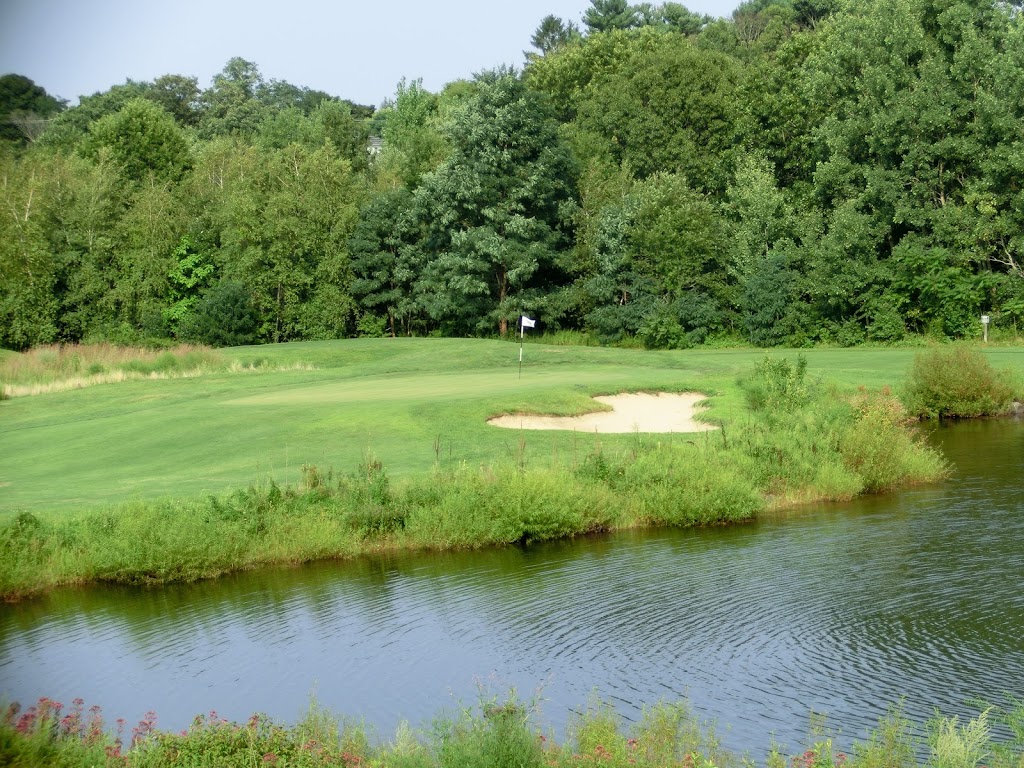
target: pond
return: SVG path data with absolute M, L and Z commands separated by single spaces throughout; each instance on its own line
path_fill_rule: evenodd
M 497 696 L 515 687 L 522 698 L 541 697 L 541 721 L 559 730 L 595 691 L 627 719 L 636 719 L 643 704 L 687 697 L 699 717 L 716 720 L 726 745 L 762 760 L 772 735 L 793 753 L 805 742 L 811 712 L 824 713 L 843 741 L 863 737 L 891 704 L 906 696 L 905 712 L 923 722 L 938 708 L 946 714 L 971 714 L 970 698 L 1024 693 L 1024 421 L 975 421 L 935 430 L 930 436 L 957 468 L 952 480 L 940 485 L 799 510 L 753 524 L 685 531 L 633 532 L 523 548 L 373 559 L 251 572 L 205 583 L 152 589 L 103 587 L 60 591 L 37 600 L 0 607 L 0 696 L 28 703 L 44 694 L 67 703 L 77 695 L 132 723 L 153 708 L 160 728 L 184 728 L 196 713 L 211 710 L 240 721 L 259 710 L 289 723 L 300 717 L 312 696 L 334 711 L 364 719 L 387 739 L 401 718 L 421 727 L 443 711 L 476 702 L 479 687 Z

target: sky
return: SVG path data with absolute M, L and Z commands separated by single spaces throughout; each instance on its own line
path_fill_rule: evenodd
M 437 92 L 447 83 L 502 64 L 521 66 L 532 34 L 548 13 L 579 23 L 590 0 L 375 0 L 162 0 L 0 0 L 0 74 L 14 73 L 28 77 L 52 95 L 77 103 L 79 96 L 104 91 L 127 80 L 152 80 L 164 74 L 195 76 L 204 89 L 231 57 L 239 56 L 256 64 L 265 80 L 282 80 L 375 107 L 392 97 L 401 78 L 422 79 L 424 88 Z M 682 0 L 691 11 L 727 17 L 739 0 Z

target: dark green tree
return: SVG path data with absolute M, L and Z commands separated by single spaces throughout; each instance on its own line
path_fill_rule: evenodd
M 605 340 L 614 340 L 635 334 L 651 347 L 680 347 L 703 341 L 710 333 L 723 329 L 729 322 L 730 278 L 722 256 L 727 250 L 726 228 L 715 206 L 689 188 L 682 177 L 660 173 L 636 185 L 619 203 L 611 204 L 602 212 L 594 242 L 595 255 L 590 272 L 580 283 L 590 305 L 585 319 L 589 327 Z
M 799 323 L 799 310 L 796 303 L 799 278 L 798 273 L 790 267 L 788 259 L 784 253 L 772 252 L 759 260 L 746 282 L 743 299 L 744 311 L 744 321 L 750 342 L 758 346 L 776 346 L 789 342 Z
M 664 24 L 675 31 L 688 35 L 697 35 L 706 25 L 712 21 L 712 17 L 691 11 L 682 4 L 674 2 L 665 2 L 659 9 L 660 22 Z
M 415 196 L 428 232 L 423 245 L 432 256 L 422 280 L 423 299 L 431 316 L 451 333 L 508 331 L 509 322 L 525 309 L 537 310 L 546 305 L 546 297 L 568 281 L 559 260 L 572 244 L 571 218 L 575 201 L 575 169 L 570 155 L 560 138 L 549 106 L 540 94 L 530 91 L 514 71 L 500 70 L 477 75 L 474 94 L 454 109 L 443 127 L 452 152 L 439 168 L 425 176 Z
M 0 140 L 22 145 L 36 140 L 46 128 L 47 120 L 62 111 L 65 107 L 66 103 L 49 95 L 46 90 L 25 76 L 14 74 L 7 74 L 0 77 Z
M 212 287 L 196 305 L 194 311 L 183 319 L 179 332 L 179 338 L 218 347 L 227 346 L 236 346 L 254 343 L 257 339 L 258 319 L 248 289 L 239 281 L 223 281 Z
M 583 22 L 590 33 L 603 32 L 615 29 L 630 29 L 640 25 L 640 17 L 637 9 L 629 4 L 626 0 L 591 0 L 591 7 L 586 9 L 583 15 Z
M 560 48 L 570 41 L 580 37 L 580 31 L 573 22 L 566 22 L 555 15 L 548 15 L 543 19 L 531 38 L 531 45 L 539 51 L 541 56 L 545 55 Z M 531 56 L 536 54 L 527 54 Z
M 349 242 L 354 278 L 352 291 L 363 314 L 384 320 L 384 331 L 390 335 L 410 335 L 415 331 L 426 330 L 427 317 L 417 292 L 417 285 L 425 263 L 420 245 L 420 226 L 417 220 L 413 194 L 403 186 L 383 192 L 361 208 L 359 221 Z
M 590 83 L 580 103 L 576 124 L 582 129 L 604 137 L 611 155 L 641 178 L 659 172 L 681 173 L 697 189 L 723 191 L 731 168 L 738 108 L 735 91 L 740 78 L 740 67 L 736 61 L 724 55 L 703 50 L 676 35 L 653 34 L 625 40 L 623 47 L 630 52 L 613 70 Z

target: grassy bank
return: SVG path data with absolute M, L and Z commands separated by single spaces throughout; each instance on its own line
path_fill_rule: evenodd
M 268 480 L 234 492 L 195 499 L 136 500 L 105 508 L 58 514 L 21 511 L 0 532 L 0 594 L 9 599 L 60 585 L 99 581 L 151 583 L 197 579 L 268 563 L 294 563 L 380 551 L 467 548 L 538 541 L 640 526 L 691 526 L 750 520 L 765 510 L 816 500 L 838 499 L 941 478 L 946 472 L 945 462 L 903 423 L 903 411 L 891 394 L 862 392 L 851 396 L 811 378 L 802 367 L 781 358 L 765 358 L 733 386 L 740 402 L 722 430 L 694 435 L 627 435 L 612 441 L 606 436 L 581 438 L 541 460 L 530 454 L 520 432 L 509 455 L 484 463 L 448 462 L 439 446 L 433 469 L 394 479 L 387 464 L 367 453 L 354 471 L 338 472 L 311 464 L 303 465 L 299 482 L 284 485 Z
M 391 742 L 376 743 L 360 723 L 337 717 L 313 705 L 303 719 L 293 726 L 280 725 L 256 713 L 245 723 L 228 722 L 213 713 L 197 716 L 188 730 L 177 734 L 156 730 L 154 713 L 150 713 L 128 734 L 122 721 L 114 733 L 107 731 L 98 707 L 85 711 L 81 699 L 68 708 L 45 698 L 24 713 L 12 706 L 0 722 L 0 763 L 12 767 L 101 766 L 130 768 L 268 766 L 362 766 L 366 768 L 565 768 L 582 766 L 668 768 L 752 768 L 760 761 L 730 753 L 721 746 L 713 725 L 699 720 L 685 703 L 662 703 L 646 708 L 640 721 L 628 729 L 612 708 L 595 700 L 573 719 L 563 743 L 540 730 L 537 707 L 512 697 L 484 700 L 457 715 L 438 717 L 429 730 L 418 731 L 402 724 Z M 878 723 L 877 728 L 846 752 L 840 752 L 827 734 L 812 730 L 804 750 L 791 755 L 775 747 L 759 762 L 767 768 L 972 768 L 983 763 L 990 768 L 1017 768 L 1024 763 L 1024 702 L 1009 699 L 1006 707 L 988 707 L 968 721 L 939 715 L 923 725 L 908 722 L 897 707 Z M 995 738 L 993 728 L 1000 728 L 1001 738 Z

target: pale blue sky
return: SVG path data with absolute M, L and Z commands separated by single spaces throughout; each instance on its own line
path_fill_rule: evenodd
M 201 88 L 235 55 L 257 63 L 265 79 L 280 79 L 374 106 L 393 95 L 400 78 L 422 78 L 424 87 L 435 92 L 449 82 L 504 63 L 520 66 L 531 36 L 542 18 L 550 13 L 578 23 L 590 0 L 506 0 L 496 3 L 467 0 L 339 0 L 330 3 L 325 0 L 180 0 L 156 3 L 146 0 L 0 0 L 0 72 L 26 75 L 52 94 L 76 103 L 79 96 L 102 91 L 129 78 L 146 81 L 167 73 L 198 77 Z M 693 11 L 727 17 L 739 0 L 693 0 L 683 3 Z

